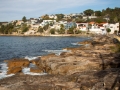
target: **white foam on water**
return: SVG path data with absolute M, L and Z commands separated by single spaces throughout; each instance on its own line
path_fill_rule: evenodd
M 0 79 L 1 79 L 15 75 L 16 74 L 11 74 L 7 75 L 7 70 L 8 68 L 6 63 L 1 63 L 0 66 L 1 67 L 0 70 Z
M 71 43 L 71 44 L 76 46 L 77 45 L 81 45 L 83 44 L 75 43 Z
M 37 66 L 31 63 L 29 64 L 29 68 L 34 67 L 35 67 Z
M 30 68 L 23 68 L 22 71 L 24 74 L 33 75 L 47 75 L 47 73 L 36 73 L 30 72 Z
M 24 58 L 30 60 L 28 61 L 37 59 L 41 56 L 37 57 L 27 56 Z
M 70 52 L 70 50 L 69 50 L 63 49 L 65 50 L 42 50 L 46 52 L 55 53 L 57 55 L 59 55 L 63 52 Z

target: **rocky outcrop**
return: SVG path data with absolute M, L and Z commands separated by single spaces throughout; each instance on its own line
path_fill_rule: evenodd
M 54 55 L 56 54 L 51 54 L 40 57 L 39 59 L 30 61 L 31 63 L 36 65 L 36 67 L 32 67 L 30 70 L 31 72 L 40 73 L 45 72 L 49 74 L 42 76 L 33 76 L 17 74 L 15 76 L 8 79 L 0 80 L 0 85 L 4 86 L 2 87 L 7 87 L 7 89 L 16 90 L 42 90 L 119 90 L 120 88 L 119 84 L 120 80 L 120 69 L 119 71 L 120 63 L 120 53 L 115 53 L 111 51 L 111 47 L 115 47 L 115 43 L 114 43 L 112 38 L 111 37 L 103 36 L 98 36 L 100 37 L 95 37 L 91 40 L 78 43 L 83 45 L 82 46 L 74 48 L 65 48 L 66 50 L 70 50 L 70 52 L 66 52 L 62 53 L 58 56 Z M 26 64 L 21 63 L 20 65 L 16 65 L 21 61 L 17 61 L 13 60 L 13 65 L 12 63 L 8 61 L 8 67 L 13 68 L 9 70 L 8 74 L 12 72 L 13 73 L 20 72 L 21 67 L 28 66 L 29 64 L 29 61 L 24 60 L 28 63 Z M 16 67 L 15 69 L 12 67 Z
M 7 62 L 8 70 L 7 74 L 16 73 L 22 71 L 23 66 L 24 67 L 28 67 L 30 62 L 28 61 L 30 60 L 24 59 L 11 59 L 13 60 L 8 60 Z
M 28 67 L 29 65 L 29 60 L 25 59 L 13 59 L 11 60 L 10 60 L 7 62 L 8 68 L 19 67 Z
M 15 68 L 10 68 L 7 72 L 7 74 L 15 74 L 22 71 L 22 67 L 13 67 Z
M 37 73 L 43 73 L 43 70 L 39 69 L 41 68 L 35 67 L 31 67 L 30 70 L 30 72 Z

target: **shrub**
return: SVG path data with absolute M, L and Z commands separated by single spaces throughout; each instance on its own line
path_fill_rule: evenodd
M 116 46 L 115 47 L 111 47 L 111 50 L 116 53 L 120 52 L 120 44 L 116 44 Z
M 112 31 L 110 30 L 112 29 L 108 28 L 106 29 L 107 33 L 110 33 Z
M 55 29 L 51 29 L 50 32 L 51 34 L 55 34 Z

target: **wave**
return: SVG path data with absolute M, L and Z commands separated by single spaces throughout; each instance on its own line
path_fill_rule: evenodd
M 29 56 L 25 56 L 25 59 L 28 59 L 29 61 L 37 59 L 39 59 L 40 56 L 35 57 Z
M 83 45 L 82 44 L 76 43 L 71 43 L 73 45 L 77 45 L 75 46 L 79 45 Z
M 33 75 L 47 75 L 47 73 L 36 73 L 30 72 L 30 68 L 23 68 L 22 71 L 24 74 Z
M 8 68 L 6 63 L 1 63 L 0 66 L 0 79 L 7 78 L 5 77 L 10 77 L 14 75 L 16 74 L 11 74 L 7 75 L 7 72 Z
M 70 52 L 70 50 L 64 50 L 66 49 L 62 50 L 43 50 L 43 51 L 51 53 L 56 53 L 54 54 L 59 55 L 63 52 Z

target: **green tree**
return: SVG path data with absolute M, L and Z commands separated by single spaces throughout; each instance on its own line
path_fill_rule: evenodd
M 0 29 L 0 33 L 3 34 L 4 34 L 5 28 L 5 26 L 3 24 Z
M 65 32 L 64 25 L 62 23 L 60 26 L 60 30 L 58 30 L 58 33 L 61 34 L 65 34 Z
M 89 9 L 88 9 L 84 11 L 84 13 L 86 16 L 90 16 L 95 12 L 93 10 Z
M 26 25 L 28 24 L 23 24 L 21 28 L 22 32 L 23 33 L 27 32 L 29 30 L 29 26 Z
M 44 26 L 43 29 L 46 30 L 49 28 L 49 24 L 48 24 Z
M 110 28 L 106 28 L 107 33 L 109 34 L 111 31 L 111 29 Z
M 43 33 L 43 29 L 44 28 L 40 27 L 38 28 L 38 32 Z
M 23 23 L 24 22 L 28 21 L 27 20 L 25 16 L 22 18 Z
M 50 19 L 48 14 L 45 14 L 43 18 L 43 20 L 49 20 Z
M 57 21 L 59 21 L 63 19 L 64 18 L 64 14 L 56 14 L 57 18 Z
M 102 12 L 100 11 L 95 11 L 95 16 L 101 16 L 102 14 Z
M 55 34 L 55 29 L 51 29 L 50 32 L 51 34 Z
M 69 29 L 67 33 L 70 34 L 74 34 L 74 27 L 73 27 L 69 28 Z

